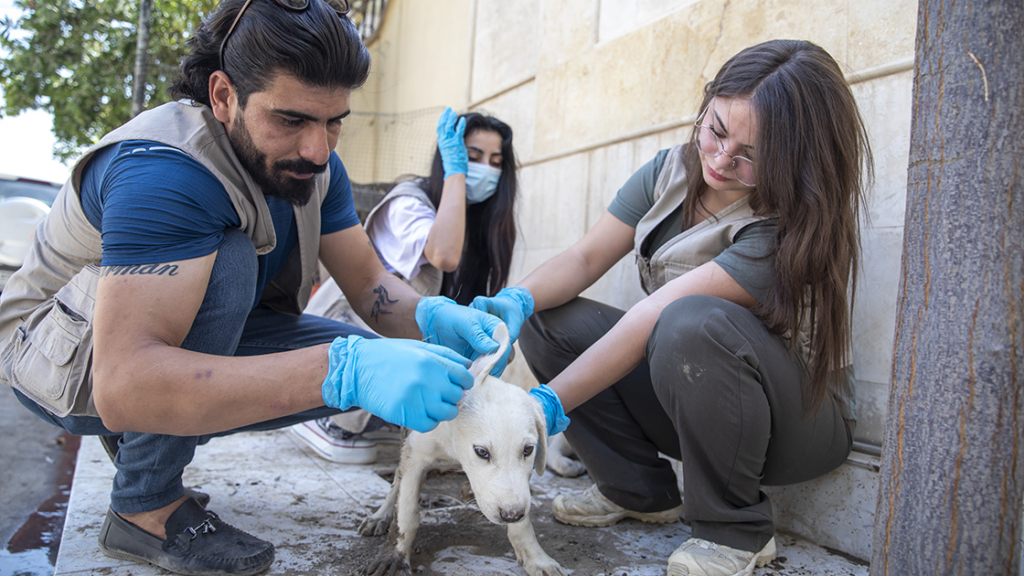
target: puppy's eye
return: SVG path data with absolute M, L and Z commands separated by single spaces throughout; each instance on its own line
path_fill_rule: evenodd
M 490 456 L 489 451 L 485 448 L 478 446 L 474 447 L 475 452 L 478 457 L 485 460 L 489 460 Z
M 524 458 L 529 457 L 533 452 L 535 448 L 533 445 L 528 445 L 523 449 L 523 454 Z

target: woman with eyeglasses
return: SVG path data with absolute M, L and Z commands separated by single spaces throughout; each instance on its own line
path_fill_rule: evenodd
M 425 296 L 443 295 L 465 306 L 477 296 L 493 296 L 507 284 L 516 234 L 514 211 L 518 186 L 512 129 L 498 118 L 478 113 L 457 114 L 449 107 L 441 114 L 437 126 L 437 146 L 429 176 L 400 182 L 372 209 L 363 226 L 384 266 Z M 325 459 L 350 464 L 364 464 L 376 461 L 378 441 L 398 440 L 398 429 L 360 409 L 295 425 L 291 429 Z M 372 329 L 355 314 L 333 279 L 328 280 L 316 291 L 304 312 L 339 320 L 368 330 Z
M 522 353 L 542 385 L 532 391 L 547 414 L 549 435 L 568 425 L 566 434 L 596 484 L 582 494 L 560 495 L 553 502 L 555 518 L 567 524 L 605 527 L 627 517 L 650 522 L 676 522 L 684 511 L 693 533 L 668 559 L 668 574 L 745 575 L 777 556 L 771 505 L 761 486 L 804 482 L 837 468 L 851 451 L 855 420 L 850 348 L 851 302 L 859 249 L 858 215 L 863 194 L 862 171 L 870 172 L 870 152 L 862 119 L 838 65 L 821 47 L 803 41 L 770 41 L 745 49 L 728 60 L 705 90 L 690 140 L 659 153 L 627 181 L 600 220 L 581 240 L 534 271 L 521 284 L 534 298 L 529 308 L 500 295 L 473 303 L 512 322 L 528 315 L 520 340 Z M 577 296 L 630 252 L 635 257 L 646 298 L 626 311 Z M 682 496 L 672 466 L 659 453 L 681 460 L 685 482 Z

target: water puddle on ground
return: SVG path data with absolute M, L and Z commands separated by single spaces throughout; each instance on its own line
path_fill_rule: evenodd
M 58 552 L 67 509 L 77 454 L 80 444 L 81 438 L 64 432 L 58 439 L 61 449 L 60 462 L 56 463 L 57 473 L 57 485 L 54 494 L 37 508 L 10 539 L 6 550 L 0 550 L 0 574 L 15 576 L 52 576 Z

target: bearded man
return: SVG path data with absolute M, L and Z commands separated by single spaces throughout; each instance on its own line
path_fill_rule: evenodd
M 463 391 L 472 385 L 468 358 L 498 349 L 491 335 L 498 319 L 443 298 L 422 298 L 382 266 L 356 217 L 348 174 L 334 150 L 354 90 L 366 80 L 371 60 L 347 14 L 347 0 L 224 0 L 196 31 L 172 91 L 179 100 L 143 113 L 104 137 L 78 161 L 46 220 L 41 223 L 23 268 L 12 277 L 0 298 L 0 380 L 13 387 L 20 402 L 43 419 L 76 434 L 100 436 L 117 469 L 98 545 L 107 555 L 155 564 L 181 574 L 254 574 L 267 570 L 274 558 L 274 546 L 229 525 L 205 508 L 210 497 L 182 486 L 182 473 L 199 445 L 218 435 L 282 427 L 360 407 L 394 424 L 425 431 L 454 416 Z M 356 310 L 383 339 L 346 324 L 302 313 L 315 281 L 320 260 Z

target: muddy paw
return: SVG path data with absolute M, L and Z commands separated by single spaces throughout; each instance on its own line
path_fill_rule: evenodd
M 586 472 L 585 466 L 577 460 L 562 456 L 549 457 L 547 461 L 547 468 L 551 470 L 560 476 L 565 477 L 572 478 L 580 476 Z
M 370 516 L 364 519 L 360 524 L 358 528 L 359 534 L 363 536 L 378 536 L 386 534 L 390 525 L 392 519 L 390 515 L 383 518 L 379 518 L 375 516 Z
M 368 576 L 412 576 L 412 571 L 409 562 L 392 548 L 387 548 L 380 551 L 377 556 L 367 567 L 364 572 Z
M 535 563 L 525 565 L 524 569 L 529 576 L 567 576 L 567 573 L 554 559 L 548 558 Z

